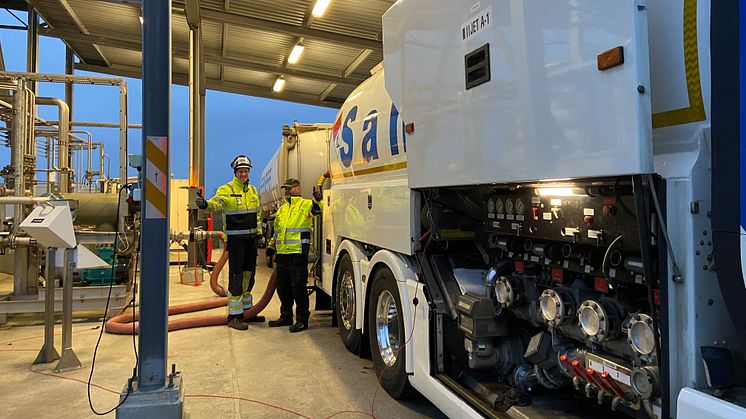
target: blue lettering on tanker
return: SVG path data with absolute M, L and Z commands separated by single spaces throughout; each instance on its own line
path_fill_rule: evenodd
M 377 142 L 377 131 L 378 115 L 377 110 L 373 109 L 367 116 L 363 123 L 363 128 L 364 134 L 362 142 L 362 153 L 363 159 L 367 162 L 378 159 Z
M 352 162 L 354 138 L 353 131 L 349 126 L 349 122 L 354 122 L 356 118 L 358 107 L 354 105 L 350 110 L 344 122 L 344 126 L 341 133 L 342 141 L 347 145 L 346 150 L 340 145 L 337 146 L 340 153 L 340 159 L 345 167 L 350 167 Z
M 356 120 L 359 109 L 357 105 L 351 107 L 346 115 L 339 115 L 332 128 L 332 140 L 338 156 L 344 167 L 351 168 L 355 153 L 355 147 L 359 147 L 358 155 L 363 158 L 359 159 L 367 163 L 379 159 L 378 138 L 378 120 L 379 114 L 377 109 L 372 109 L 361 123 L 362 138 L 355 139 L 355 131 L 352 126 Z M 400 114 L 397 108 L 392 103 L 388 120 L 389 149 L 391 157 L 406 153 L 406 145 L 405 124 L 400 119 Z M 398 142 L 401 137 L 401 144 Z M 383 117 L 387 117 L 384 112 Z

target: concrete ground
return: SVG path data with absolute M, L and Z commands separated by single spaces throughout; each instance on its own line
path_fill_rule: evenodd
M 185 393 L 184 412 L 186 418 L 256 418 L 263 417 L 356 418 L 360 417 L 395 418 L 445 417 L 438 409 L 421 397 L 405 402 L 394 401 L 380 388 L 370 359 L 362 359 L 346 350 L 331 322 L 331 311 L 312 311 L 309 330 L 291 335 L 286 328 L 270 328 L 265 324 L 251 324 L 248 331 L 238 331 L 222 326 L 184 330 L 169 333 L 168 364 L 174 363 L 183 375 Z M 39 315 L 9 315 L 7 324 L 0 326 L 0 393 L 1 418 L 74 418 L 95 417 L 88 404 L 86 382 L 92 370 L 92 360 L 101 325 L 101 313 L 77 313 L 73 328 L 73 350 L 84 366 L 80 369 L 60 374 L 53 373 L 56 362 L 31 366 L 43 342 L 43 317 Z M 104 334 L 98 350 L 90 394 L 96 411 L 104 412 L 114 407 L 135 363 L 132 336 Z M 175 304 L 215 298 L 206 281 L 201 286 L 181 285 L 178 267 L 172 265 L 170 279 L 170 303 Z M 266 285 L 270 270 L 260 265 L 253 298 L 258 301 Z M 269 319 L 277 318 L 279 311 L 279 299 L 275 296 L 263 314 Z M 226 314 L 225 307 L 182 316 Z M 60 352 L 61 324 L 57 319 L 55 343 Z M 0 279 L 0 289 L 6 290 L 10 279 Z M 227 289 L 226 272 L 222 272 L 221 282 Z

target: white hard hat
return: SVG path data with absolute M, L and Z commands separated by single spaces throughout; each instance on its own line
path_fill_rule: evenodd
M 231 168 L 233 169 L 234 173 L 240 168 L 244 168 L 251 169 L 252 165 L 251 160 L 250 158 L 244 155 L 240 155 L 236 157 L 235 157 L 231 163 Z

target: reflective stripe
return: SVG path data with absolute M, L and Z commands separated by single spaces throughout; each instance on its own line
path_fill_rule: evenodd
M 259 208 L 254 208 L 252 209 L 247 209 L 229 210 L 225 210 L 223 214 L 230 215 L 253 214 L 259 212 Z
M 306 244 L 310 243 L 310 240 L 308 239 L 303 239 L 302 238 L 301 243 Z
M 286 232 L 309 232 L 312 230 L 309 228 L 287 228 L 283 230 Z
M 227 230 L 224 232 L 228 235 L 238 235 L 249 234 L 253 234 L 257 233 L 258 229 L 243 229 L 241 230 Z
M 243 308 L 242 299 L 239 295 L 238 297 L 229 296 L 229 300 L 227 305 L 228 307 L 228 311 L 230 315 L 239 315 L 243 313 Z
M 302 241 L 300 240 L 279 240 L 278 239 L 277 244 L 301 244 Z

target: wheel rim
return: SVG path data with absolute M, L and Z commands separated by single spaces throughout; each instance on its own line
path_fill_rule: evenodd
M 395 300 L 392 294 L 389 291 L 385 290 L 379 295 L 376 307 L 376 328 L 378 348 L 381 358 L 387 366 L 393 366 L 396 362 L 398 356 L 400 337 L 398 313 Z
M 338 289 L 338 308 L 340 315 L 340 319 L 345 329 L 350 330 L 354 327 L 355 309 L 355 291 L 352 274 L 348 271 L 345 271 L 342 276 Z

